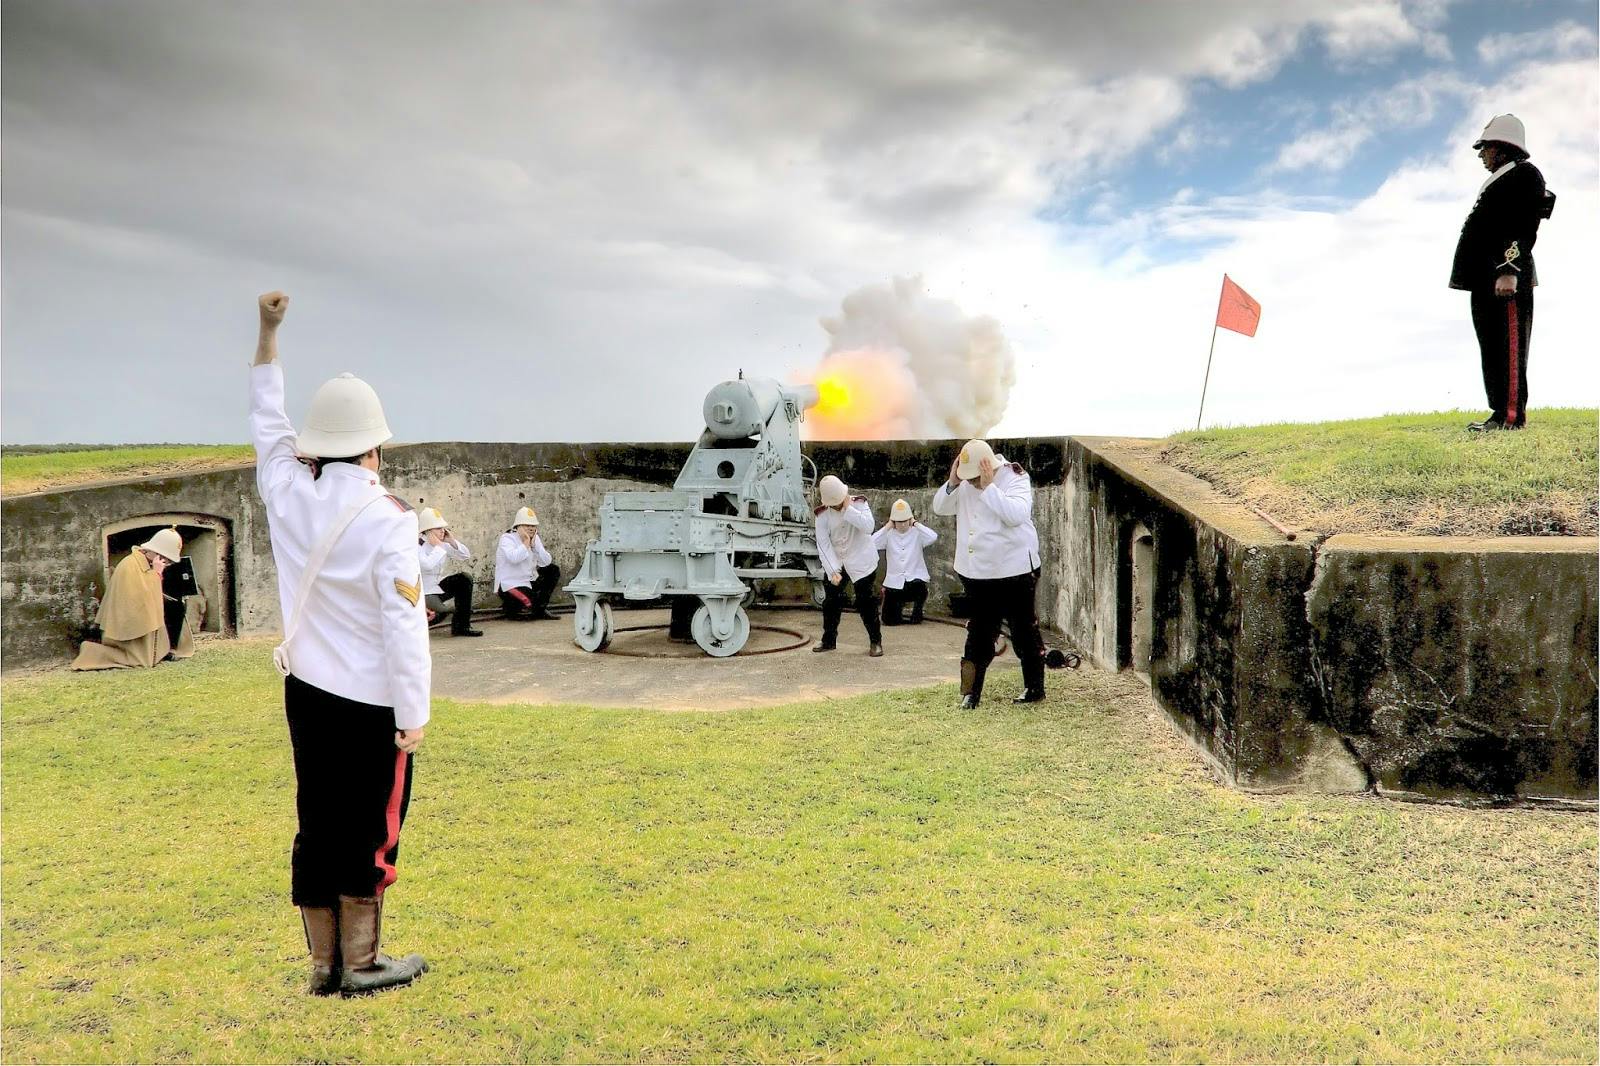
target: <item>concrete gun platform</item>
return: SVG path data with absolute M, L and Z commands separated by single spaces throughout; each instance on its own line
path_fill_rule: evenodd
M 457 638 L 440 626 L 431 634 L 434 697 L 505 703 L 559 704 L 666 709 L 728 709 L 763 706 L 957 682 L 965 632 L 961 625 L 929 620 L 920 625 L 884 629 L 884 656 L 871 659 L 860 618 L 848 610 L 841 623 L 838 650 L 812 654 L 810 646 L 821 634 L 820 610 L 751 608 L 752 636 L 742 653 L 725 659 L 708 658 L 693 644 L 675 644 L 667 638 L 667 610 L 617 611 L 615 619 L 618 632 L 607 652 L 588 654 L 574 645 L 571 614 L 560 614 L 552 621 L 479 620 L 482 638 Z M 996 697 L 1020 685 L 1017 661 L 1008 648 L 990 670 L 991 686 Z

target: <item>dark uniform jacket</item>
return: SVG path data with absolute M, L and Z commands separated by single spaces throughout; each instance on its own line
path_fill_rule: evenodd
M 1541 219 L 1549 216 L 1544 178 L 1538 168 L 1524 158 L 1483 188 L 1465 221 L 1456 248 L 1449 282 L 1450 288 L 1468 290 L 1492 289 L 1498 275 L 1516 274 L 1521 289 L 1538 283 L 1532 253 Z

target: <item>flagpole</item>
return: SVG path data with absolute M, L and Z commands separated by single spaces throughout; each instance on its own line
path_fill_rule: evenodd
M 1209 350 L 1199 412 L 1197 416 L 1196 430 L 1200 430 L 1203 416 L 1204 402 L 1209 380 L 1209 376 L 1218 326 L 1215 322 Z

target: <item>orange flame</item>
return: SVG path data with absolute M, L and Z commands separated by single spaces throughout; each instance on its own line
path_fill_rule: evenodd
M 861 349 L 828 354 L 812 373 L 811 380 L 818 390 L 819 402 L 807 413 L 806 436 L 814 440 L 858 440 L 903 438 L 909 436 L 918 399 L 916 384 L 902 354 L 872 349 Z

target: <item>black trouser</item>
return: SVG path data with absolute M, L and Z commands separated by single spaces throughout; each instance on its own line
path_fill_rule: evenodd
M 1479 344 L 1484 385 L 1493 420 L 1519 426 L 1525 424 L 1527 404 L 1527 368 L 1533 316 L 1533 288 L 1520 283 L 1516 295 L 1510 298 L 1495 296 L 1492 289 L 1473 289 L 1470 297 L 1473 323 Z
M 396 747 L 393 709 L 342 698 L 291 676 L 285 680 L 284 701 L 295 765 L 298 831 L 294 839 L 291 863 L 291 896 L 296 906 L 336 907 L 340 895 L 364 897 L 378 895 L 396 879 L 400 829 L 408 809 L 412 780 L 412 758 Z
M 435 614 L 435 622 L 447 616 L 451 618 L 453 632 L 460 633 L 469 629 L 472 621 L 473 583 L 471 577 L 463 573 L 456 573 L 443 578 L 439 582 L 442 593 L 426 595 L 426 607 Z
M 843 612 L 846 589 L 852 587 L 856 609 L 862 620 L 872 645 L 881 643 L 881 634 L 878 611 L 879 606 L 877 593 L 874 584 L 876 573 L 871 573 L 853 582 L 843 578 L 838 585 L 824 579 L 823 629 L 822 640 L 827 645 L 836 645 L 839 623 Z
M 960 576 L 968 597 L 970 614 L 963 658 L 975 664 L 977 671 L 977 686 L 981 688 L 983 676 L 995 653 L 995 643 L 1000 633 L 1002 620 L 1010 627 L 1011 646 L 1021 663 L 1024 685 L 1030 689 L 1042 689 L 1044 684 L 1044 663 L 1043 644 L 1035 607 L 1036 573 L 1027 573 L 1016 576 L 994 579 L 977 579 Z
M 527 613 L 537 616 L 544 611 L 559 580 L 561 572 L 557 564 L 551 563 L 536 570 L 532 585 L 499 591 L 506 618 L 515 618 Z
M 923 617 L 923 610 L 927 595 L 928 586 L 926 581 L 919 579 L 905 580 L 903 588 L 893 588 L 885 586 L 883 590 L 883 624 L 887 626 L 904 624 L 904 607 L 908 602 L 911 606 L 910 624 L 921 624 Z

